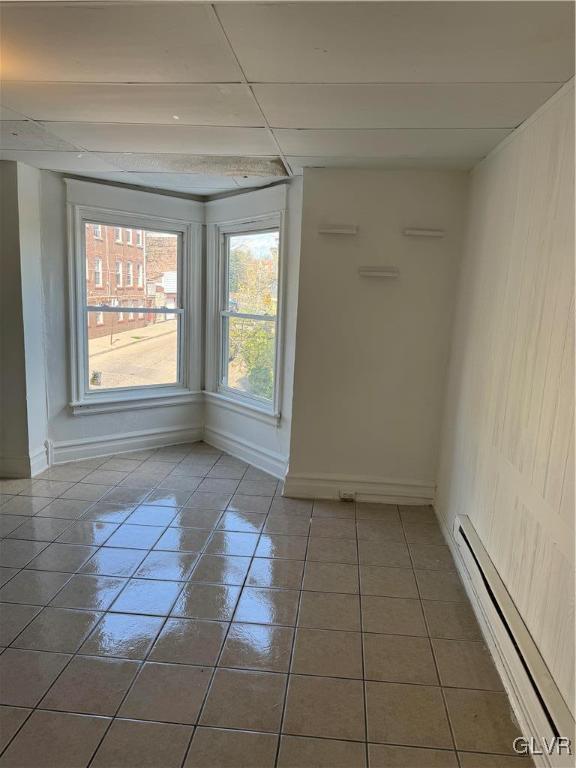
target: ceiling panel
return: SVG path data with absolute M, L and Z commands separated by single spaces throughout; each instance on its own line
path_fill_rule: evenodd
M 246 85 L 235 84 L 152 84 L 42 83 L 7 82 L 2 87 L 1 98 L 3 104 L 33 119 L 50 121 L 143 123 L 236 126 L 264 126 L 262 117 Z
M 397 85 L 369 84 L 333 84 L 315 85 L 264 84 L 254 86 L 256 96 L 270 124 L 275 127 L 292 128 L 473 128 L 514 127 L 519 124 L 557 90 L 562 84 L 402 84 Z
M 138 177 L 152 186 L 157 185 L 161 185 L 176 189 L 185 190 L 213 189 L 217 190 L 228 189 L 236 189 L 237 185 L 232 177 L 197 174 L 179 174 L 144 172 L 138 172 Z
M 399 156 L 378 158 L 374 157 L 351 157 L 339 156 L 329 157 L 299 156 L 287 156 L 287 161 L 295 175 L 302 175 L 304 168 L 342 168 L 395 170 L 400 169 L 453 170 L 468 171 L 478 162 L 478 157 L 461 155 L 453 158 L 447 158 L 443 156 L 429 157 L 421 157 Z
M 54 122 L 45 124 L 49 131 L 83 149 L 107 152 L 173 153 L 200 154 L 222 154 L 271 155 L 275 153 L 276 148 L 266 129 L 252 128 L 195 127 L 179 125 L 166 126 L 162 125 Z
M 509 133 L 509 129 L 472 129 L 372 130 L 301 130 L 282 129 L 273 131 L 286 155 L 303 156 L 334 157 L 378 157 L 382 158 L 399 157 L 422 158 L 441 157 L 447 160 L 462 157 L 482 157 Z
M 9 120 L 14 121 L 23 120 L 26 116 L 16 112 L 0 104 L 0 121 Z M 2 82 L 2 88 L 0 88 L 0 94 L 4 85 Z
M 4 80 L 123 82 L 238 82 L 241 78 L 235 61 L 205 6 L 188 3 L 174 4 L 100 4 L 77 6 L 68 4 L 44 6 L 33 4 L 5 4 L 2 10 L 2 40 L 3 76 Z
M 63 139 L 50 134 L 39 125 L 30 121 L 17 121 L 5 120 L 0 123 L 0 149 L 34 150 L 35 149 L 58 150 L 74 150 L 75 147 Z
M 278 177 L 286 176 L 286 171 L 280 159 L 276 157 L 250 157 L 176 154 L 162 153 L 149 154 L 145 153 L 99 153 L 102 158 L 127 171 L 144 172 L 190 173 L 225 177 L 246 175 Z
M 217 4 L 217 10 L 248 79 L 257 82 L 397 82 L 565 82 L 574 72 L 574 3 L 552 2 L 385 2 L 363 3 L 235 3 Z
M 21 162 L 38 168 L 66 172 L 74 172 L 78 173 L 90 171 L 96 172 L 105 171 L 115 171 L 114 166 L 92 153 L 85 152 L 81 153 L 72 151 L 64 152 L 55 151 L 33 150 L 24 151 L 18 150 L 0 150 L 0 159 Z

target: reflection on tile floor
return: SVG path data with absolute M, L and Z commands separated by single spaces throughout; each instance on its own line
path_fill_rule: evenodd
M 218 768 L 394 767 L 399 768 L 495 768 L 531 766 L 530 760 L 513 756 L 512 741 L 517 734 L 506 697 L 430 508 L 292 500 L 281 497 L 277 482 L 269 476 L 201 442 L 78 462 L 53 468 L 34 480 L 0 480 L 1 565 L 0 620 L 0 767 L 4 768 Z

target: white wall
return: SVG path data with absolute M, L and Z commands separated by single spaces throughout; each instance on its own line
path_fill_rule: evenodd
M 374 499 L 427 501 L 433 497 L 436 477 L 440 424 L 455 283 L 462 241 L 467 190 L 467 174 L 456 172 L 396 171 L 318 169 L 305 172 L 294 392 L 294 406 L 289 471 L 285 489 L 286 495 L 334 497 L 347 489 Z M 360 265 L 393 265 L 399 268 L 400 278 L 391 281 L 359 277 L 357 270 Z M 403 229 L 412 227 L 445 229 L 445 237 L 433 239 L 403 237 Z M 359 228 L 356 236 L 319 234 L 319 227 L 330 224 L 354 224 Z
M 210 227 L 217 223 L 271 213 L 278 210 L 279 202 L 285 206 L 282 251 L 284 266 L 284 340 L 281 387 L 280 418 L 277 423 L 272 417 L 257 418 L 237 409 L 230 410 L 228 405 L 215 397 L 208 397 L 205 406 L 205 418 L 206 440 L 232 453 L 240 448 L 243 452 L 243 457 L 265 470 L 279 477 L 284 477 L 288 461 L 292 412 L 292 394 L 294 366 L 301 227 L 302 195 L 302 178 L 294 178 L 288 185 L 209 202 L 206 206 L 206 217 L 209 244 L 207 258 L 213 261 L 216 257 L 210 234 Z
M 573 712 L 574 688 L 574 244 L 574 94 L 571 86 L 565 88 L 473 172 L 468 230 L 455 319 L 436 509 L 450 531 L 456 514 L 468 514 L 566 700 Z

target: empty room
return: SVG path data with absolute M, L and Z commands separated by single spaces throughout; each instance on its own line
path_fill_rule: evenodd
M 573 768 L 575 764 L 574 123 L 575 2 L 565 0 L 334 2 L 196 2 L 192 0 L 0 0 L 0 768 Z

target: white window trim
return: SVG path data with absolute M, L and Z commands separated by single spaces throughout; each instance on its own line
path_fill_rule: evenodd
M 94 238 L 97 239 L 101 240 L 103 239 L 101 227 L 100 225 L 96 224 L 94 228 Z
M 103 287 L 103 260 L 99 257 L 95 257 L 94 262 L 94 286 L 99 288 Z M 99 265 L 100 269 L 97 269 L 97 265 Z
M 285 266 L 284 250 L 285 236 L 285 222 L 284 211 L 276 211 L 265 215 L 248 217 L 244 219 L 217 223 L 209 226 L 208 235 L 208 250 L 209 254 L 206 317 L 206 391 L 214 401 L 218 401 L 237 410 L 243 410 L 272 420 L 277 424 L 281 418 L 282 387 L 284 358 L 284 342 Z M 224 285 L 225 243 L 226 235 L 244 232 L 258 232 L 269 229 L 279 229 L 278 304 L 276 320 L 276 339 L 274 385 L 274 395 L 271 403 L 222 384 L 222 333 L 221 314 Z
M 201 346 L 202 320 L 201 307 L 202 285 L 202 229 L 199 222 L 142 213 L 133 213 L 126 210 L 104 208 L 68 201 L 69 242 L 70 326 L 70 384 L 71 390 L 70 407 L 73 414 L 97 413 L 134 408 L 148 407 L 194 401 L 200 390 L 202 377 L 202 353 Z M 89 222 L 121 227 L 176 232 L 181 238 L 179 279 L 183 311 L 174 313 L 182 317 L 180 324 L 178 383 L 108 390 L 101 392 L 90 391 L 88 385 L 88 356 L 84 301 L 85 281 L 84 248 L 85 226 Z M 150 312 L 150 308 L 134 307 L 132 310 Z
M 133 230 L 129 227 L 126 232 L 127 232 L 126 243 L 128 245 L 132 245 L 133 243 Z
M 126 265 L 126 287 L 134 287 L 134 281 L 133 262 L 129 260 Z
M 115 243 L 120 244 L 124 243 L 123 242 L 122 228 L 120 227 L 115 227 L 114 230 L 114 239 Z
M 137 267 L 137 287 L 141 288 L 144 287 L 144 265 L 138 262 Z

